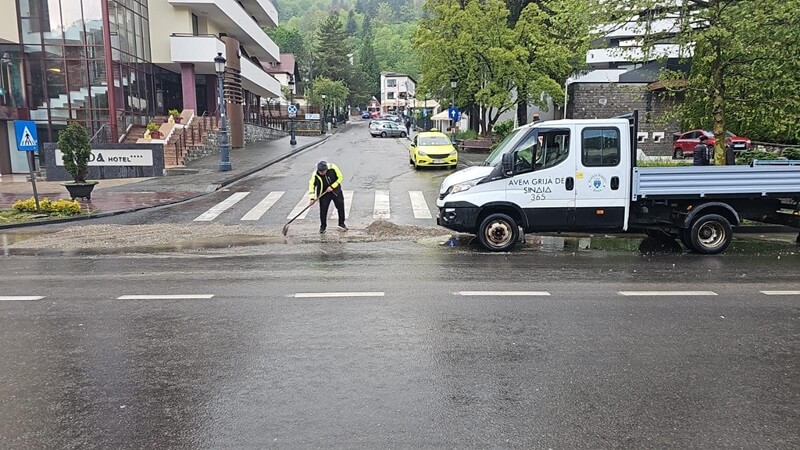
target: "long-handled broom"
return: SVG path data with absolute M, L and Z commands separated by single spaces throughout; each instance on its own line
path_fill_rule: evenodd
M 321 198 L 327 194 L 327 191 L 320 196 L 320 197 L 316 199 L 307 206 L 295 216 L 291 219 L 283 226 L 282 233 L 283 236 L 286 236 L 288 232 L 289 226 L 290 224 L 304 213 L 314 204 Z

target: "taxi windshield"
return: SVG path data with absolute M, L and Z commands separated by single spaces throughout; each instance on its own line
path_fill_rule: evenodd
M 443 136 L 420 136 L 418 140 L 418 146 L 435 146 L 450 145 L 451 143 L 447 137 Z

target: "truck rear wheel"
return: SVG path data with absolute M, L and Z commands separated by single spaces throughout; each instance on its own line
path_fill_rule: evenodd
M 728 220 L 722 216 L 715 214 L 710 214 L 698 218 L 694 221 L 690 229 L 689 234 L 692 246 L 692 250 L 702 254 L 718 254 L 724 251 L 729 245 L 732 239 L 732 229 Z
M 487 250 L 496 252 L 507 251 L 517 243 L 519 236 L 519 228 L 514 219 L 505 214 L 496 213 L 488 216 L 482 221 L 478 231 L 478 238 L 480 242 Z

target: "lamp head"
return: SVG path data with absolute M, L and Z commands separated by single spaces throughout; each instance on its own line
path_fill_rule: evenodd
M 222 75 L 224 72 L 226 59 L 223 57 L 221 52 L 218 52 L 218 55 L 214 58 L 215 70 L 218 75 Z

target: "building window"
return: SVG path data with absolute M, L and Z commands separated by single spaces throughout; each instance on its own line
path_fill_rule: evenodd
M 394 92 L 387 92 L 387 99 L 391 100 L 394 99 Z
M 194 14 L 191 15 L 192 25 L 192 32 L 194 36 L 200 35 L 199 34 L 199 22 L 198 17 Z
M 610 167 L 618 165 L 620 160 L 620 131 L 616 128 L 598 128 L 594 129 L 584 129 L 582 139 L 582 162 L 584 167 Z
M 397 80 L 395 79 L 387 79 L 386 82 L 386 86 L 389 87 L 396 87 L 397 85 Z

